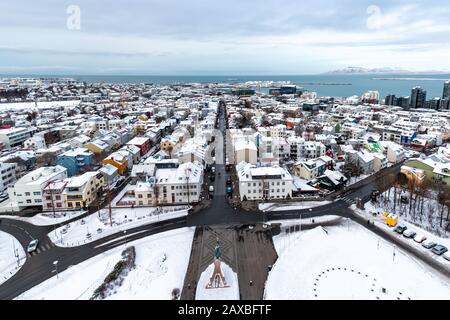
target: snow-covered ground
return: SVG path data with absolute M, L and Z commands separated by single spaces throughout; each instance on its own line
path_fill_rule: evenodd
M 357 224 L 351 222 L 336 226 L 323 228 L 319 227 L 312 230 L 288 234 L 283 233 L 273 238 L 279 257 L 269 274 L 265 290 L 265 299 L 271 300 L 284 299 L 361 299 L 365 300 L 388 299 L 392 300 L 423 299 L 448 299 L 450 295 L 450 281 L 409 256 L 397 248 Z M 288 245 L 284 245 L 286 236 L 289 240 Z
M 301 210 L 306 209 L 313 208 L 325 205 L 330 203 L 330 201 L 304 201 L 304 202 L 282 203 L 284 204 L 276 203 L 260 203 L 258 206 L 259 210 L 261 210 L 265 212 L 270 211 L 278 211 L 297 210 Z
M 130 271 L 119 288 L 107 299 L 172 299 L 172 289 L 177 288 L 182 289 L 185 275 L 188 265 L 195 228 L 184 228 L 162 233 L 128 243 L 127 246 L 136 246 L 136 268 Z M 90 298 L 97 287 L 101 285 L 104 279 L 112 270 L 114 266 L 121 258 L 121 252 L 125 249 L 124 245 L 118 247 L 71 267 L 60 274 L 49 279 L 21 295 L 16 299 L 44 299 L 53 300 L 57 299 L 70 300 L 80 299 L 85 300 Z
M 216 288 L 206 289 L 206 286 L 209 282 L 214 270 L 214 264 L 210 264 L 206 270 L 201 274 L 198 284 L 196 292 L 196 300 L 240 300 L 238 278 L 236 273 L 225 263 L 221 261 L 221 268 L 225 278 L 225 280 L 229 286 L 225 288 Z
M 41 102 L 37 102 L 37 109 L 55 108 L 64 107 L 78 106 L 79 105 L 81 101 L 79 100 L 73 100 L 71 101 L 51 101 L 49 102 L 45 101 Z M 4 103 L 0 104 L 2 108 L 2 110 L 23 110 L 27 109 L 36 110 L 36 106 L 35 102 L 20 102 L 16 103 Z
M 51 240 L 57 245 L 63 247 L 72 247 L 95 241 L 106 236 L 125 230 L 143 225 L 187 215 L 187 206 L 180 206 L 178 207 L 170 207 L 164 208 L 159 212 L 157 208 L 151 207 L 119 208 L 112 208 L 112 225 L 111 227 L 109 216 L 109 210 L 106 208 L 101 210 L 100 214 L 97 212 L 64 226 L 58 228 L 48 234 Z
M 17 239 L 11 235 L 5 232 L 0 231 L 0 285 L 6 281 L 16 273 L 22 267 L 26 260 L 26 253 Z
M 376 226 L 385 230 L 386 232 L 393 233 L 394 228 L 388 226 L 385 222 L 385 218 L 382 214 L 375 217 L 371 214 L 378 209 L 370 202 L 365 204 L 365 210 L 357 209 L 355 205 L 350 206 L 354 211 L 354 212 L 374 222 Z M 439 237 L 434 234 L 423 229 L 409 222 L 403 217 L 399 217 L 398 221 L 399 225 L 405 225 L 408 229 L 412 230 L 418 234 L 423 235 L 429 240 L 442 245 L 450 249 L 450 238 L 445 238 Z M 445 260 L 443 256 L 438 256 L 432 253 L 430 249 L 423 248 L 421 244 L 417 243 L 412 239 L 407 239 L 401 235 L 395 234 L 397 236 L 398 240 L 403 242 L 417 250 L 418 250 L 441 263 L 450 268 L 450 261 Z
M 62 223 L 73 218 L 75 218 L 85 213 L 87 211 L 81 210 L 79 211 L 73 211 L 55 212 L 55 216 L 52 212 L 45 212 L 39 213 L 32 217 L 24 217 L 12 216 L 6 215 L 0 216 L 0 218 L 7 218 L 19 220 L 27 222 L 36 225 L 41 226 L 45 226 L 57 224 Z
M 448 210 L 440 205 L 436 199 L 438 197 L 435 191 L 431 190 L 427 191 L 427 196 L 423 197 L 423 206 L 422 204 L 422 200 L 419 196 L 417 202 L 414 200 L 415 196 L 413 195 L 411 206 L 410 203 L 401 203 L 401 198 L 402 194 L 406 198 L 408 202 L 410 201 L 410 193 L 406 190 L 400 190 L 398 187 L 397 192 L 395 210 L 395 214 L 402 217 L 403 220 L 422 228 L 423 229 L 442 237 L 450 237 L 450 231 L 447 231 L 447 226 L 450 222 L 446 220 L 449 216 Z M 376 204 L 371 204 L 376 209 L 386 211 L 390 213 L 394 213 L 394 192 L 395 188 L 392 188 L 380 195 L 379 200 Z M 443 221 L 442 226 L 440 225 L 441 215 L 442 214 Z

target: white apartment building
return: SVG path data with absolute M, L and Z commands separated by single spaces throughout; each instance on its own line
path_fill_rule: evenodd
M 16 208 L 23 208 L 29 206 L 43 206 L 43 191 L 48 184 L 50 182 L 54 180 L 62 180 L 67 178 L 67 169 L 58 165 L 53 167 L 41 167 L 25 175 L 16 182 L 13 187 L 8 188 L 9 199 L 16 205 Z
M 197 161 L 184 163 L 175 168 L 166 168 L 156 169 L 155 175 L 149 178 L 145 181 L 139 181 L 134 189 L 137 206 L 147 205 L 180 204 L 195 203 L 199 202 L 202 189 L 203 179 L 203 166 Z
M 235 166 L 239 181 L 239 191 L 241 200 L 283 199 L 287 198 L 292 196 L 293 178 L 286 170 L 278 166 L 266 167 L 257 167 L 246 162 L 242 162 Z
M 4 191 L 15 182 L 16 178 L 17 163 L 0 163 L 0 192 Z
M 29 132 L 28 128 L 16 128 L 12 127 L 14 128 L 4 129 L 0 129 L 0 142 L 2 142 L 7 148 L 12 147 L 19 145 L 20 145 L 31 136 L 30 132 Z
M 37 150 L 38 149 L 44 149 L 47 147 L 45 142 L 45 138 L 41 135 L 37 134 L 32 137 L 24 141 L 24 148 L 27 149 Z

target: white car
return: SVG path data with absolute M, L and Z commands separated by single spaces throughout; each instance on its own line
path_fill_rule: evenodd
M 416 236 L 416 232 L 413 231 L 409 229 L 408 229 L 404 231 L 403 234 L 404 237 L 410 239 L 415 237 Z
M 422 242 L 422 246 L 427 249 L 429 249 L 433 248 L 436 244 L 436 243 L 430 240 L 424 240 L 426 241 Z
M 448 261 L 450 261 L 450 251 L 447 252 L 446 251 L 443 255 L 443 258 L 447 260 Z
M 419 234 L 414 237 L 414 241 L 418 243 L 423 243 L 427 238 L 427 237 L 421 234 Z
M 32 240 L 29 244 L 27 248 L 27 252 L 30 253 L 34 252 L 37 249 L 38 245 L 38 240 L 36 239 L 34 240 Z

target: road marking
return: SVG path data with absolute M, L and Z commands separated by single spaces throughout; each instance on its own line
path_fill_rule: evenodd
M 50 244 L 46 244 L 45 246 L 46 250 L 50 249 L 51 247 L 51 245 Z
M 38 248 L 37 247 L 36 254 L 38 254 L 42 251 L 40 250 L 42 249 Z

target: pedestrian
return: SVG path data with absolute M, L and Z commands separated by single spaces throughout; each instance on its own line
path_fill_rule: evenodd
M 250 279 L 249 285 L 252 286 L 253 283 Z

